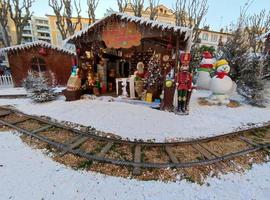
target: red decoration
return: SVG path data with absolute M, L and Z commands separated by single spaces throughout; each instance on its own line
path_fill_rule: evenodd
M 202 54 L 203 58 L 208 59 L 212 59 L 213 58 L 212 54 L 208 51 L 204 51 Z
M 102 38 L 108 48 L 130 48 L 133 46 L 139 46 L 141 43 L 141 37 L 142 37 L 140 32 L 137 28 L 136 24 L 132 22 L 128 22 L 127 24 L 122 24 L 117 22 L 113 22 L 113 23 L 107 25 L 106 29 L 104 30 L 102 34 Z
M 45 48 L 40 48 L 40 49 L 38 53 L 42 56 L 47 56 L 47 53 Z
M 226 76 L 228 75 L 228 73 L 221 71 L 223 72 L 217 72 L 217 74 L 216 72 L 217 78 L 222 79 Z
M 170 50 L 173 48 L 173 45 L 169 43 L 167 46 L 167 49 Z

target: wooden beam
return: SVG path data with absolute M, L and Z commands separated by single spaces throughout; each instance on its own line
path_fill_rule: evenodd
M 134 158 L 134 162 L 137 163 L 141 163 L 141 145 L 136 145 L 135 147 Z M 141 173 L 141 171 L 140 167 L 135 166 L 133 170 L 133 175 L 140 175 Z
M 34 134 L 48 129 L 52 127 L 52 125 L 47 125 L 45 126 L 40 128 L 33 131 L 31 132 Z
M 173 163 L 179 163 L 178 159 L 176 157 L 172 151 L 172 148 L 170 146 L 166 145 L 165 148 L 166 153 L 168 154 L 170 158 Z
M 105 157 L 106 153 L 110 150 L 114 143 L 112 142 L 108 142 L 103 148 L 101 151 L 102 152 L 100 152 L 96 155 L 99 157 Z

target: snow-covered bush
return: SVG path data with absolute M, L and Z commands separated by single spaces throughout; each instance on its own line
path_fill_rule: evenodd
M 238 83 L 238 92 L 247 99 L 248 103 L 252 104 L 253 105 L 261 107 L 265 107 L 266 104 L 268 100 L 267 101 L 266 88 L 266 82 L 268 81 L 263 79 L 263 70 L 265 66 L 265 62 L 266 56 L 258 54 L 250 54 L 245 58 L 245 62 L 241 63 L 240 66 L 240 75 Z
M 28 97 L 30 97 L 33 101 L 38 102 L 45 102 L 54 100 L 57 98 L 57 94 L 55 93 L 53 88 L 50 86 L 49 85 L 49 80 L 42 74 L 37 74 L 30 71 L 29 70 L 27 78 L 23 81 L 23 85 L 25 89 L 26 89 L 28 93 Z

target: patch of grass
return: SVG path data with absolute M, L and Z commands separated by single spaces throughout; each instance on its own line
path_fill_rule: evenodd
M 92 162 L 94 161 L 89 160 L 81 162 L 77 168 L 78 170 L 81 169 L 86 169 L 90 167 L 92 167 L 90 166 L 94 163 Z

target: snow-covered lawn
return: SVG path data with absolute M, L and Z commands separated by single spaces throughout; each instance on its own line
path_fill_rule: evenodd
M 15 88 L 0 88 L 0 94 L 1 96 L 8 95 L 6 96 L 13 95 L 26 95 L 27 93 L 25 89 L 21 87 L 17 87 Z
M 94 199 L 101 200 L 105 199 L 108 200 L 120 200 L 124 199 L 135 200 L 148 199 L 146 200 L 166 199 L 177 200 L 182 199 L 191 200 L 195 199 L 206 200 L 216 199 L 221 200 L 225 199 L 244 200 L 249 200 L 253 199 L 260 200 L 268 200 L 270 196 L 270 163 L 259 165 L 254 165 L 251 170 L 243 174 L 233 174 L 223 175 L 219 178 L 208 178 L 203 186 L 185 181 L 167 183 L 154 181 L 140 181 L 114 177 L 107 176 L 92 172 L 80 171 L 76 171 L 66 167 L 53 161 L 39 150 L 32 149 L 21 141 L 18 136 L 7 132 L 0 132 L 0 153 L 1 157 L 0 162 L 0 199 L 17 199 L 24 200 L 33 199 L 56 200 L 64 199 L 67 200 L 90 200 Z
M 210 95 L 204 91 L 198 91 L 193 94 L 190 109 L 191 107 L 190 115 L 186 116 L 180 116 L 173 113 L 165 112 L 149 108 L 149 107 L 120 102 L 109 102 L 98 100 L 82 100 L 71 102 L 65 102 L 63 97 L 58 100 L 52 102 L 40 104 L 36 104 L 26 99 L 0 99 L 0 105 L 14 104 L 20 110 L 26 113 L 37 115 L 45 115 L 60 120 L 68 121 L 94 127 L 98 130 L 117 134 L 124 138 L 135 139 L 154 139 L 157 141 L 163 141 L 170 138 L 193 138 L 204 137 L 231 132 L 240 127 L 242 128 L 251 123 L 259 125 L 270 120 L 270 108 L 258 108 L 243 104 L 240 108 L 229 108 L 225 106 L 200 106 L 197 101 L 198 97 Z

